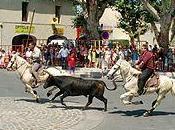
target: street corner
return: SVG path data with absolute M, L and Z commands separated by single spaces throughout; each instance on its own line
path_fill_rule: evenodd
M 0 99 L 0 112 L 1 110 L 0 117 L 0 129 L 5 130 L 24 130 L 28 129 L 43 130 L 63 130 L 67 129 L 74 130 L 80 130 L 84 129 L 85 126 L 87 130 L 96 126 L 103 120 L 104 116 L 103 112 L 101 112 L 97 110 L 91 110 L 83 111 L 79 108 L 83 105 L 77 104 L 79 103 L 66 102 L 67 105 L 73 107 L 70 109 L 66 109 L 59 103 L 54 102 L 54 103 L 47 102 L 43 103 L 35 103 L 34 100 L 26 98 L 2 97 Z M 91 124 L 89 125 L 86 124 Z

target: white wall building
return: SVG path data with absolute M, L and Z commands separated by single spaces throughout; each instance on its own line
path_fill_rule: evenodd
M 1 0 L 0 9 L 0 45 L 11 45 L 13 37 L 20 34 L 27 34 L 30 32 L 26 29 L 28 28 L 29 29 L 32 18 L 33 11 L 35 10 L 33 21 L 32 30 L 30 34 L 34 36 L 38 39 L 46 39 L 53 34 L 51 23 L 54 17 L 58 18 L 58 23 L 56 26 L 63 35 L 70 39 L 75 39 L 76 35 L 76 31 L 72 27 L 72 22 L 71 18 L 74 16 L 73 5 L 72 7 L 72 2 L 67 0 L 14 0 Z
M 109 39 L 113 39 L 115 40 L 117 39 L 130 40 L 129 35 L 122 29 L 117 27 L 119 22 L 120 15 L 121 14 L 117 12 L 117 11 L 110 8 L 107 8 L 104 13 L 101 19 L 100 20 L 100 24 L 103 24 L 103 30 L 111 30 L 111 32 L 109 38 Z M 140 41 L 146 41 L 151 44 L 156 44 L 156 40 L 154 40 L 155 38 L 154 39 L 154 34 L 150 29 L 149 31 L 145 33 L 146 34 L 140 36 Z

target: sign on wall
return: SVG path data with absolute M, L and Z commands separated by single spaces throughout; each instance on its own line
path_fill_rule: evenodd
M 30 26 L 20 25 L 15 25 L 15 33 L 29 33 L 30 28 Z M 33 25 L 31 28 L 31 32 L 30 33 L 33 33 L 35 29 L 35 27 Z
M 59 35 L 64 35 L 64 28 L 58 27 L 57 26 L 57 31 Z

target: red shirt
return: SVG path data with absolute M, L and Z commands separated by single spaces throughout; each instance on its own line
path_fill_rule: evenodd
M 155 56 L 152 52 L 148 51 L 145 51 L 140 57 L 138 63 L 139 65 L 142 61 L 144 63 L 141 65 L 141 69 L 147 69 L 145 68 L 154 69 L 156 68 L 155 61 Z
M 71 67 L 75 67 L 76 65 L 76 57 L 74 56 L 68 56 L 68 66 Z

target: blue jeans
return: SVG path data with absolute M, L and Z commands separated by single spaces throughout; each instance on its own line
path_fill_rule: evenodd
M 145 85 L 146 82 L 154 72 L 154 70 L 152 69 L 151 69 L 148 68 L 144 69 L 138 79 L 138 93 L 139 95 L 143 93 L 143 89 Z

